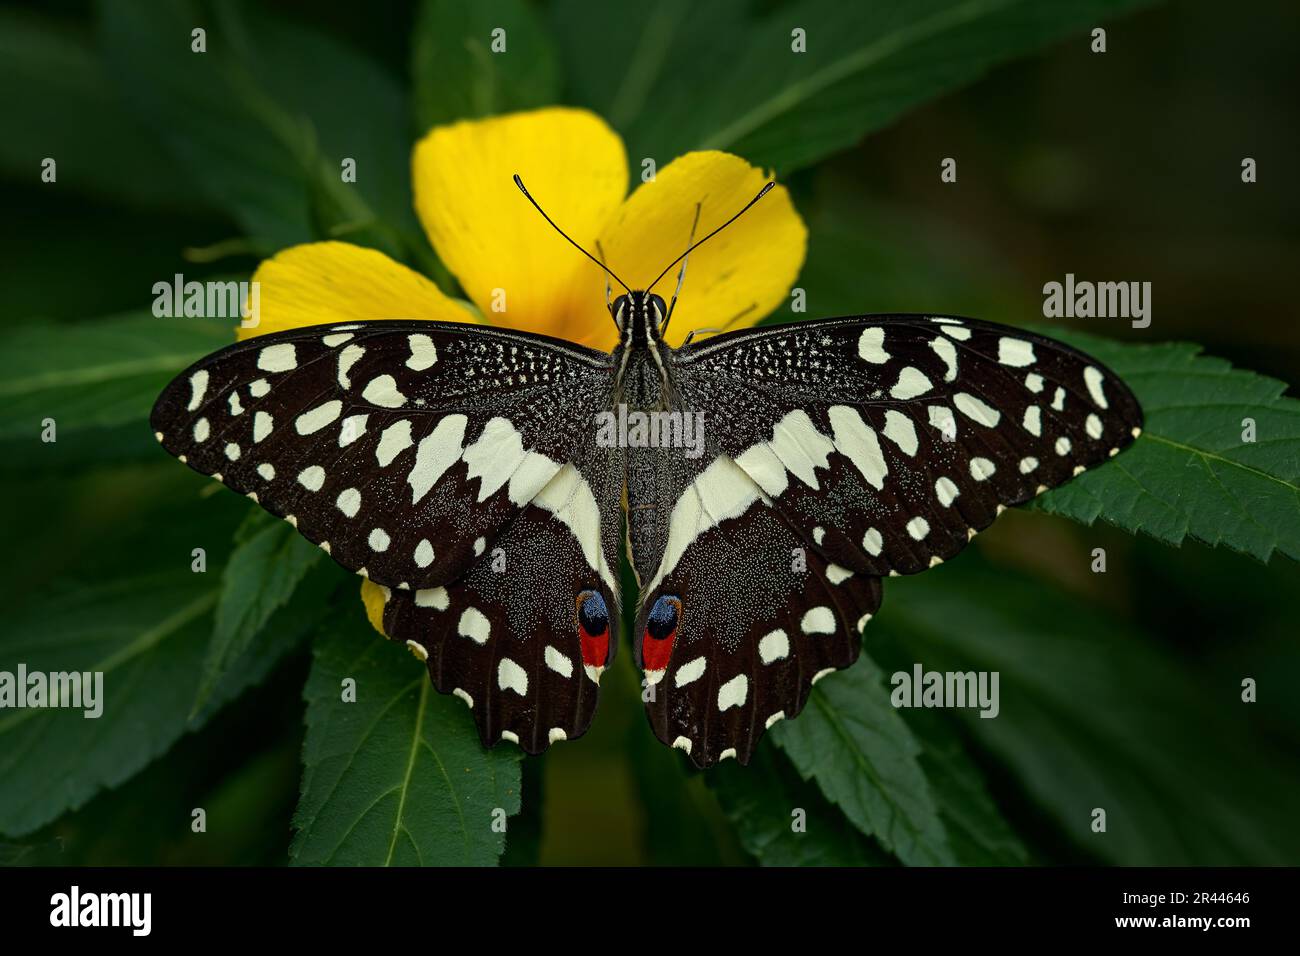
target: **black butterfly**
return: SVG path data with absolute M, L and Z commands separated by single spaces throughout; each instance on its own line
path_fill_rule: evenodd
M 624 527 L 642 597 L 632 646 L 649 687 L 647 711 L 656 735 L 704 767 L 731 756 L 746 764 L 765 729 L 801 712 L 817 679 L 856 661 L 862 629 L 879 606 L 884 575 L 917 573 L 955 555 L 1006 506 L 1019 504 L 1120 452 L 1140 432 L 1141 409 L 1121 379 L 1087 355 L 1048 338 L 991 323 L 934 315 L 857 316 L 741 330 L 672 349 L 662 339 L 673 308 L 655 293 L 630 290 L 609 305 L 621 339 L 611 354 L 541 335 L 431 321 L 371 321 L 291 330 L 235 344 L 196 363 L 166 387 L 151 415 L 155 435 L 167 451 L 281 516 L 345 567 L 385 588 L 384 631 L 425 658 L 434 686 L 467 702 L 486 746 L 506 738 L 532 753 L 585 732 L 593 716 L 600 674 L 614 657 L 621 606 L 617 572 Z M 704 415 L 695 447 L 624 447 L 596 438 L 621 405 L 626 412 L 661 412 L 659 427 L 682 438 L 690 414 Z

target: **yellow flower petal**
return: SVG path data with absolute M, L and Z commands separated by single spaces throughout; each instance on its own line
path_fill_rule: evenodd
M 239 339 L 305 326 L 380 319 L 424 319 L 468 322 L 475 319 L 466 308 L 442 293 L 432 281 L 375 250 L 332 240 L 287 248 L 259 265 L 252 279 L 258 284 L 257 326 L 238 330 Z
M 383 627 L 383 617 L 386 600 L 386 596 L 384 588 L 367 579 L 362 581 L 361 596 L 368 619 L 373 628 L 381 634 L 385 634 Z
M 784 300 L 799 273 L 805 256 L 807 231 L 785 188 L 778 185 L 737 221 L 690 255 L 682 291 L 666 339 L 677 347 L 691 329 L 750 326 L 777 308 Z M 686 249 L 697 202 L 702 204 L 695 239 L 700 239 L 731 217 L 748 203 L 770 177 L 732 154 L 711 151 L 688 153 L 660 169 L 655 180 L 639 186 L 601 236 L 610 267 L 634 288 L 643 288 Z M 612 346 L 614 334 L 602 298 L 587 302 L 587 321 L 610 330 L 602 345 Z M 670 302 L 680 265 L 662 279 L 654 290 Z M 585 285 L 601 282 L 599 268 L 589 263 Z
M 413 157 L 413 183 L 416 210 L 439 257 L 492 324 L 545 333 L 587 343 L 603 338 L 612 324 L 604 307 L 604 275 L 551 228 L 515 187 L 511 177 L 517 172 L 542 207 L 576 242 L 595 253 L 595 241 L 624 198 L 627 187 L 626 155 L 621 140 L 599 117 L 587 111 L 555 108 L 437 127 L 416 145 Z M 591 316 L 591 303 L 601 322 L 574 323 L 574 315 Z

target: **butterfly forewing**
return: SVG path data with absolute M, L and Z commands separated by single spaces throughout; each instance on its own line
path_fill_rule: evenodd
M 1142 421 L 1139 405 L 1118 377 L 1092 358 L 1049 338 L 989 323 L 946 317 L 881 316 L 812 322 L 723 336 L 681 353 L 677 377 L 685 402 L 749 410 L 708 432 L 717 454 L 729 456 L 759 485 L 809 544 L 849 568 L 874 574 L 915 573 L 954 555 L 1005 506 L 1022 503 L 1112 456 L 1133 441 Z
M 596 411 L 608 402 L 609 356 L 548 339 L 468 326 L 427 322 L 370 322 L 301 329 L 246 341 L 209 356 L 180 375 L 159 398 L 150 421 L 165 449 L 194 468 L 253 498 L 265 509 L 288 520 L 342 565 L 390 588 L 419 589 L 455 581 L 510 520 L 569 462 L 590 449 L 580 441 Z

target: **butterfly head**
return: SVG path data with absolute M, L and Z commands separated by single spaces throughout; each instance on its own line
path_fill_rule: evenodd
M 662 326 L 667 315 L 667 306 L 662 296 L 644 291 L 631 291 L 617 297 L 608 307 L 625 343 L 632 347 L 645 347 L 651 342 L 659 341 Z
M 625 343 L 629 341 L 627 332 L 632 331 L 631 345 L 641 345 L 661 339 L 673 310 L 665 304 L 664 298 L 650 292 L 678 263 L 684 262 L 691 252 L 734 222 L 773 188 L 776 182 L 770 181 L 737 213 L 699 240 L 692 239 L 684 252 L 665 268 L 653 282 L 642 291 L 634 291 L 609 268 L 601 258 L 592 255 L 555 224 L 525 187 L 519 175 L 515 174 L 513 178 L 515 184 L 524 196 L 562 237 L 603 270 L 607 277 L 606 294 L 608 302 L 610 280 L 615 281 L 625 288 L 625 293 L 607 305 Z M 684 272 L 683 264 L 683 274 L 678 276 L 678 294 Z M 699 208 L 697 204 L 696 219 L 698 223 Z M 677 293 L 673 294 L 673 305 L 677 299 Z

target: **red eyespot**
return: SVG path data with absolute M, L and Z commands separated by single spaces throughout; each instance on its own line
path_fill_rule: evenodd
M 643 669 L 647 671 L 660 671 L 666 668 L 670 659 L 682 611 L 682 603 L 678 597 L 665 595 L 658 598 L 648 614 L 641 652 Z
M 598 591 L 589 590 L 579 593 L 576 602 L 577 615 L 582 656 L 585 666 L 602 667 L 607 663 L 609 646 L 609 626 L 608 609 L 603 597 Z

